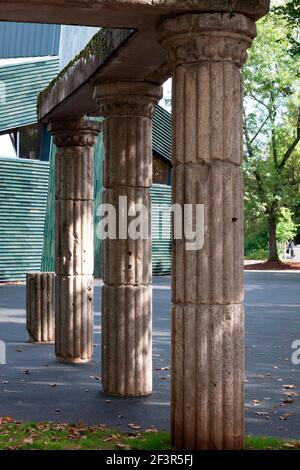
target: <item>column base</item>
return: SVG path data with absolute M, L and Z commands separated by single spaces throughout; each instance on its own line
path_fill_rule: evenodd
M 68 358 L 57 356 L 56 357 L 57 362 L 61 363 L 74 364 L 82 364 L 90 362 L 93 359 L 91 358 L 84 359 L 78 358 Z
M 147 392 L 147 391 L 139 393 L 126 393 L 126 395 L 125 395 L 121 393 L 116 393 L 108 391 L 106 391 L 103 387 L 103 393 L 108 396 L 119 397 L 137 398 L 140 397 L 148 396 L 152 395 L 153 392 L 151 388 L 151 390 Z
M 37 341 L 33 339 L 30 339 L 26 342 L 30 344 L 43 345 L 53 345 L 56 343 L 53 341 Z

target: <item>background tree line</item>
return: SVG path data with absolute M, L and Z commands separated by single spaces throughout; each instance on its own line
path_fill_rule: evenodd
M 293 0 L 273 9 L 271 13 L 258 24 L 258 37 L 249 53 L 249 59 L 243 71 L 245 92 L 244 109 L 244 168 L 245 190 L 245 253 L 247 257 L 263 259 L 267 257 L 271 261 L 279 261 L 279 244 L 295 238 L 300 220 L 300 71 L 299 63 L 300 51 L 300 0 Z

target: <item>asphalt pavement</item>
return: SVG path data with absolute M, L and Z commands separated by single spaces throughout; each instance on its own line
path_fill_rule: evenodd
M 155 277 L 153 292 L 153 354 L 154 390 L 152 396 L 137 398 L 114 398 L 104 395 L 101 390 L 100 372 L 100 281 L 96 281 L 95 294 L 95 313 L 94 358 L 90 363 L 81 365 L 67 365 L 56 362 L 52 345 L 38 345 L 27 343 L 27 334 L 25 326 L 25 285 L 0 286 L 0 339 L 6 343 L 6 365 L 0 365 L 0 416 L 11 416 L 17 419 L 27 421 L 84 422 L 88 424 L 100 423 L 128 430 L 128 424 L 138 424 L 144 429 L 153 426 L 161 430 L 169 430 L 170 423 L 170 277 Z M 300 338 L 300 273 L 266 272 L 247 271 L 245 275 L 246 376 L 245 380 L 246 394 L 245 398 L 246 432 L 250 434 L 300 438 L 300 365 L 292 363 L 292 343 Z

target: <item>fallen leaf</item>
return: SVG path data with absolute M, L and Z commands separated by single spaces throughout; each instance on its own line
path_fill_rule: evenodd
M 251 404 L 255 406 L 259 406 L 260 405 L 260 401 L 256 399 L 253 399 L 251 402 Z
M 0 417 L 0 424 L 11 423 L 15 422 L 13 418 L 8 416 L 4 417 Z
M 32 445 L 33 443 L 33 438 L 24 438 L 23 442 L 27 444 L 28 444 Z
M 286 396 L 290 397 L 294 397 L 298 396 L 298 393 L 296 392 L 290 391 L 292 392 L 284 392 L 283 394 Z
M 141 429 L 141 426 L 131 423 L 127 425 L 129 426 L 127 427 L 130 427 L 132 429 L 137 430 Z
M 281 420 L 288 420 L 288 418 L 292 415 L 288 413 L 287 413 L 282 415 L 278 418 Z

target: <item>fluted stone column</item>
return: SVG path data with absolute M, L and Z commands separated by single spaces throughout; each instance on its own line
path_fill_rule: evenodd
M 50 343 L 54 342 L 54 334 L 55 328 L 54 315 L 55 293 L 55 273 L 49 272 L 39 272 L 37 273 L 30 273 L 26 274 L 26 326 L 29 336 L 29 341 L 39 343 Z
M 79 120 L 64 120 L 51 122 L 48 127 L 50 132 L 54 135 L 54 141 L 57 147 L 55 167 L 56 176 L 55 187 L 56 267 L 55 350 L 58 361 L 72 363 L 85 362 L 91 359 L 93 351 L 93 209 L 93 182 L 94 174 L 93 170 L 94 146 L 99 129 L 99 124 L 93 121 Z
M 241 67 L 248 57 L 246 52 L 256 34 L 255 23 L 241 14 L 189 14 L 166 20 L 160 27 L 160 40 L 168 52 L 169 60 L 173 66 L 173 116 L 174 146 L 173 203 L 186 204 L 204 204 L 204 247 L 197 251 L 186 251 L 185 240 L 174 240 L 172 302 L 172 439 L 177 448 L 194 449 L 239 449 L 243 447 L 244 433 L 244 415 L 243 390 L 244 386 L 243 297 L 243 186 L 241 170 L 243 151 L 243 135 Z
M 103 240 L 103 276 L 104 286 L 102 292 L 102 381 L 104 392 L 113 395 L 133 396 L 150 394 L 152 390 L 152 288 L 151 237 L 151 203 L 149 189 L 152 184 L 152 117 L 154 106 L 162 96 L 161 87 L 146 83 L 133 83 L 121 82 L 98 85 L 95 89 L 95 97 L 105 118 L 104 127 L 104 136 L 106 155 L 104 165 L 104 203 L 112 204 L 116 208 L 117 220 L 117 238 Z M 122 211 L 119 207 L 120 196 L 127 202 L 128 209 L 136 204 L 143 204 L 147 209 L 147 239 L 140 239 L 135 240 L 128 238 L 126 227 L 120 226 L 119 219 L 122 215 Z M 124 208 L 124 220 L 127 226 L 134 217 L 130 217 Z

